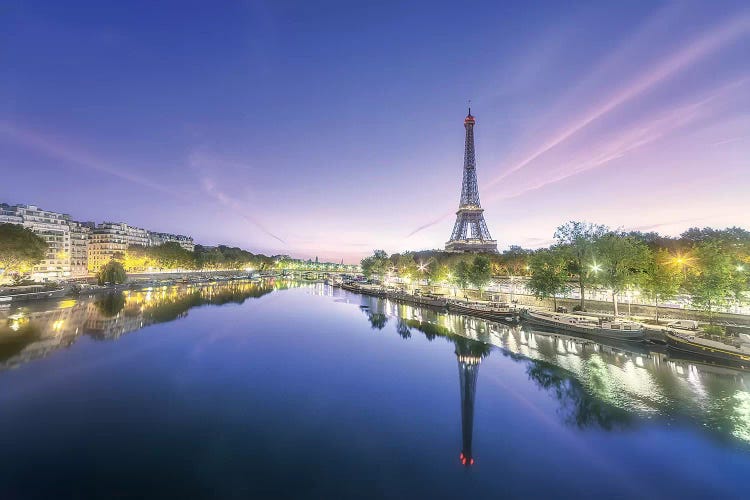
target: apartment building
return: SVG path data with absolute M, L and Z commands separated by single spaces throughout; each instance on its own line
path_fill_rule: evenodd
M 70 227 L 70 215 L 44 210 L 32 205 L 15 205 L 1 204 L 0 209 L 0 223 L 8 223 L 19 224 L 29 229 L 42 238 L 47 244 L 47 252 L 43 260 L 33 267 L 31 274 L 32 279 L 39 280 L 50 280 L 67 278 L 71 276 L 70 256 L 71 252 Z
M 165 233 L 153 232 L 149 232 L 149 246 L 157 246 L 169 242 L 177 242 L 184 250 L 193 251 L 195 246 L 193 238 L 188 236 Z

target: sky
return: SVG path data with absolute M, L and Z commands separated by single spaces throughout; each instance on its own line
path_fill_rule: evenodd
M 5 1 L 0 4 L 0 202 L 30 204 L 70 214 L 75 220 L 122 221 L 152 230 L 192 235 L 197 243 L 237 245 L 255 252 L 354 263 L 377 247 L 391 252 L 443 247 L 451 232 L 460 195 L 467 101 L 474 115 L 479 189 L 487 223 L 501 250 L 516 244 L 533 248 L 550 244 L 556 227 L 569 220 L 585 220 L 624 229 L 676 235 L 692 226 L 750 226 L 750 7 L 746 1 L 501 2 L 278 1 Z

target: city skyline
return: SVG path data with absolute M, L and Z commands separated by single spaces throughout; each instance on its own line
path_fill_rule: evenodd
M 399 16 L 388 15 L 397 7 L 338 4 L 283 6 L 260 3 L 188 9 L 166 6 L 150 8 L 145 19 L 138 7 L 104 8 L 84 2 L 63 6 L 42 2 L 34 6 L 15 5 L 5 9 L 8 78 L 0 83 L 0 202 L 30 204 L 73 215 L 76 220 L 115 220 L 191 236 L 207 245 L 223 243 L 258 252 L 354 262 L 379 247 L 390 252 L 442 247 L 453 224 L 462 170 L 463 120 L 469 98 L 477 121 L 477 172 L 488 225 L 501 250 L 513 244 L 534 248 L 549 245 L 555 227 L 572 218 L 618 227 L 676 235 L 691 226 L 742 226 L 750 204 L 746 196 L 750 130 L 750 12 L 741 2 L 663 4 L 641 3 L 604 7 L 591 3 L 572 8 L 541 2 L 533 10 L 512 3 L 475 5 L 469 10 L 442 6 L 397 8 Z

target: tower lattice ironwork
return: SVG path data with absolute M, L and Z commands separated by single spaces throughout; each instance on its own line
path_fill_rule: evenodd
M 446 250 L 450 251 L 471 252 L 497 252 L 497 241 L 492 239 L 483 215 L 484 210 L 481 208 L 476 173 L 476 166 L 474 136 L 474 126 L 476 122 L 469 107 L 468 114 L 464 121 L 465 131 L 465 150 L 462 187 L 460 203 L 455 224 L 450 239 L 446 244 Z

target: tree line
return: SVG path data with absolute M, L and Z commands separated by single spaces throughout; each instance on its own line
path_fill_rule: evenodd
M 275 265 L 277 259 L 261 254 L 254 254 L 240 248 L 221 245 L 215 247 L 195 246 L 193 251 L 187 250 L 175 242 L 167 242 L 157 246 L 148 246 L 130 245 L 122 255 L 115 255 L 115 260 L 120 260 L 127 272 L 142 272 L 156 269 L 163 270 L 207 270 L 232 269 L 237 270 L 251 268 L 257 270 L 272 269 Z
M 491 276 L 526 277 L 526 288 L 537 297 L 555 299 L 577 288 L 580 298 L 577 309 L 586 310 L 586 291 L 595 288 L 607 290 L 617 314 L 619 301 L 623 294 L 642 294 L 658 307 L 662 303 L 681 294 L 689 295 L 693 306 L 712 314 L 719 309 L 746 301 L 750 278 L 750 231 L 736 227 L 723 229 L 691 228 L 677 237 L 667 237 L 654 232 L 624 231 L 586 222 L 572 221 L 558 227 L 554 234 L 554 243 L 548 247 L 532 250 L 514 246 L 499 254 L 460 254 L 438 251 L 406 252 L 389 256 L 381 249 L 361 261 L 362 271 L 368 277 L 382 279 L 389 276 L 455 285 L 464 288 L 470 284 L 481 290 L 487 286 Z

